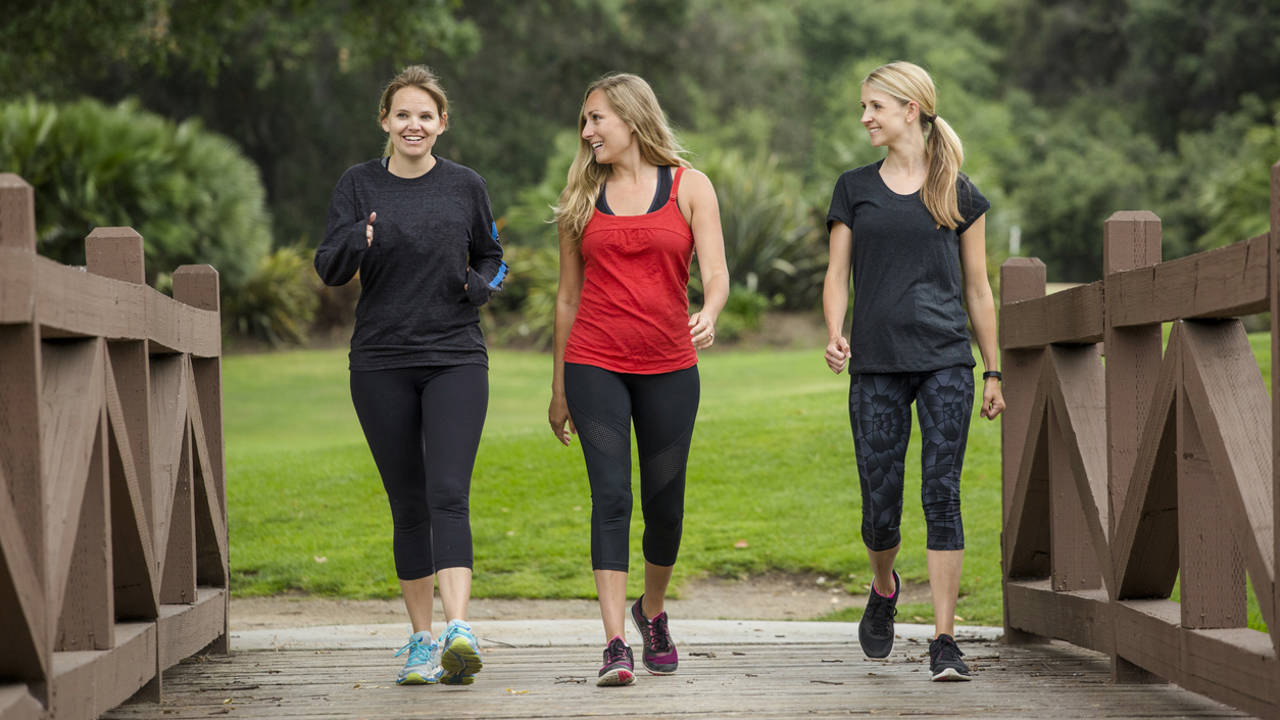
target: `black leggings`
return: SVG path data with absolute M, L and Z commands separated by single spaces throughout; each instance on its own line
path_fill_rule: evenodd
M 564 380 L 568 408 L 582 446 L 592 494 L 591 547 L 593 569 L 628 571 L 630 522 L 632 506 L 630 432 L 633 420 L 640 464 L 642 511 L 645 523 L 642 548 L 646 562 L 668 567 L 676 563 L 682 532 L 685 478 L 690 443 L 699 401 L 699 378 L 696 366 L 674 372 L 652 375 L 614 373 L 594 366 L 565 363 Z
M 351 372 L 351 392 L 353 403 L 387 493 L 394 524 L 393 547 L 397 576 L 402 580 L 420 579 L 447 567 L 472 567 L 473 557 L 469 509 L 470 480 L 487 410 L 488 390 L 488 369 L 480 364 Z
M 904 464 L 911 427 L 910 405 L 914 399 L 921 428 L 922 503 L 927 527 L 927 548 L 931 550 L 959 550 L 965 547 L 960 505 L 960 480 L 974 395 L 972 370 L 967 367 L 953 367 L 929 372 L 910 373 L 856 374 L 851 377 L 849 408 L 862 496 L 862 538 L 872 551 L 888 550 L 899 545 L 904 491 Z

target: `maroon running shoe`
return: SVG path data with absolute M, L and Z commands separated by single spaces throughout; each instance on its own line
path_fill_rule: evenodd
M 678 665 L 678 654 L 669 632 L 667 615 L 665 611 L 650 619 L 644 616 L 642 608 L 643 595 L 632 605 L 631 614 L 634 623 L 643 641 L 642 657 L 644 666 L 649 673 L 657 675 L 668 675 L 676 672 Z
M 603 664 L 598 675 L 597 686 L 618 686 L 632 684 L 635 680 L 632 650 L 620 636 L 615 636 L 609 643 L 603 653 Z

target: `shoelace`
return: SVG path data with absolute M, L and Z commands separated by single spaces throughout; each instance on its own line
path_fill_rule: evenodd
M 418 664 L 425 663 L 429 660 L 431 651 L 431 644 L 417 641 L 411 640 L 397 651 L 393 657 L 398 657 L 407 652 L 409 653 L 409 660 L 411 664 Z
M 887 601 L 872 603 L 865 614 L 866 618 L 870 623 L 874 631 L 879 634 L 887 633 L 890 628 L 890 622 L 896 615 L 898 609 Z
M 670 650 L 669 634 L 667 626 L 667 615 L 662 614 L 648 622 L 649 626 L 650 644 L 654 651 L 659 652 L 664 652 Z
M 948 638 L 937 641 L 936 660 L 952 662 L 957 661 L 964 654 L 958 647 L 954 641 Z
M 611 642 L 607 647 L 605 651 L 606 655 L 606 665 L 610 665 L 614 663 L 622 661 L 626 659 L 626 647 L 621 641 Z

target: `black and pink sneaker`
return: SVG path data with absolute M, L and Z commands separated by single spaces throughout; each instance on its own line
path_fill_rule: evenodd
M 620 636 L 615 636 L 609 642 L 603 654 L 603 664 L 598 675 L 597 686 L 619 686 L 632 684 L 635 680 L 632 650 Z
M 647 671 L 656 675 L 668 675 L 676 672 L 678 665 L 678 654 L 669 632 L 667 615 L 665 611 L 650 619 L 644 616 L 642 608 L 643 595 L 631 607 L 631 617 L 643 641 L 642 660 Z

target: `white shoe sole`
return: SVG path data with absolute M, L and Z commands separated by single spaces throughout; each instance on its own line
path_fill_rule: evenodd
M 970 681 L 972 678 L 968 675 L 962 674 L 953 668 L 946 668 L 932 676 L 932 681 L 939 682 L 943 682 Z

